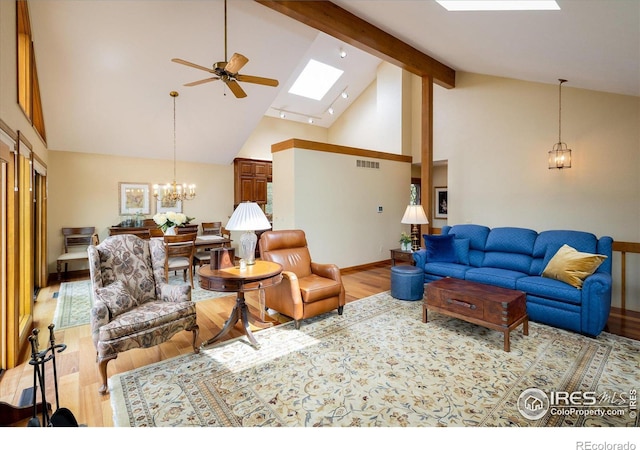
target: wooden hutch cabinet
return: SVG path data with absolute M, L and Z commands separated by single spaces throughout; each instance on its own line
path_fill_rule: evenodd
M 272 181 L 272 162 L 270 161 L 236 158 L 234 161 L 234 204 L 236 205 L 242 202 L 249 201 L 255 202 L 264 207 L 267 202 L 267 183 Z

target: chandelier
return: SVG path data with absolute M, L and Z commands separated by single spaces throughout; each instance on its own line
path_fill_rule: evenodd
M 554 145 L 552 150 L 548 152 L 548 169 L 556 169 L 571 168 L 571 149 L 569 149 L 566 143 L 562 142 L 561 137 L 561 107 L 562 103 L 561 92 L 562 84 L 568 80 L 563 79 L 559 79 L 559 115 L 558 113 L 559 133 L 558 142 Z
M 191 184 L 187 185 L 186 183 L 180 184 L 176 184 L 176 108 L 175 101 L 179 93 L 171 90 L 170 95 L 173 99 L 173 179 L 172 183 L 168 183 L 164 186 L 160 186 L 156 184 L 153 187 L 153 194 L 156 199 L 161 200 L 162 203 L 168 205 L 174 205 L 178 201 L 193 199 L 196 195 L 196 188 L 195 184 Z

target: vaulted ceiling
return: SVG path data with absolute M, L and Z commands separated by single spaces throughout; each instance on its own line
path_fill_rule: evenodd
M 221 81 L 187 88 L 183 84 L 208 77 L 209 73 L 170 61 L 178 57 L 206 67 L 224 59 L 224 8 L 222 0 L 172 1 L 165 0 L 115 1 L 91 0 L 53 0 L 29 2 L 49 148 L 55 150 L 100 153 L 163 159 L 173 159 L 173 101 L 168 92 L 180 91 L 176 103 L 177 152 L 179 160 L 223 164 L 230 163 L 264 115 L 276 115 L 274 107 L 299 112 L 301 116 L 289 115 L 289 119 L 306 120 L 304 114 L 320 117 L 315 126 L 329 126 L 335 118 L 325 114 L 328 106 L 345 86 L 350 89 L 350 102 L 375 78 L 375 69 L 380 60 L 251 0 L 228 0 L 228 55 L 238 52 L 250 59 L 240 73 L 278 79 L 278 88 L 242 83 L 248 97 L 238 100 Z M 568 79 L 567 88 L 574 87 L 640 97 L 640 2 L 633 0 L 558 0 L 561 11 L 533 12 L 489 12 L 449 13 L 432 0 L 334 0 L 336 4 L 456 70 L 552 84 L 559 78 Z M 286 93 L 309 57 L 338 66 L 346 72 L 322 102 L 311 102 Z M 346 59 L 338 56 L 341 49 L 348 51 Z

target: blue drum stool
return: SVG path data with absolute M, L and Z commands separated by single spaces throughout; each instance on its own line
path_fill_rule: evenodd
M 422 300 L 424 292 L 424 275 L 423 270 L 416 266 L 400 265 L 400 266 L 391 266 L 391 296 L 397 299 L 412 301 Z

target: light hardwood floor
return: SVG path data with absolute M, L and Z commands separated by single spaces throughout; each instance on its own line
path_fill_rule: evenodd
M 61 406 L 70 409 L 80 423 L 92 427 L 107 427 L 113 425 L 109 394 L 102 396 L 98 392 L 99 378 L 95 357 L 95 349 L 91 339 L 89 325 L 56 331 L 56 341 L 67 344 L 67 349 L 57 357 L 58 364 L 59 394 Z M 176 335 L 171 341 L 149 349 L 136 349 L 123 353 L 115 360 L 110 362 L 108 368 L 109 376 L 179 355 L 193 352 L 190 343 L 191 333 L 185 331 Z M 347 270 L 343 274 L 347 303 L 390 289 L 390 263 L 380 263 L 357 270 Z M 232 295 L 197 303 L 197 313 L 200 330 L 200 342 L 213 336 L 220 330 L 234 305 L 235 297 Z M 24 362 L 19 366 L 6 372 L 0 382 L 0 401 L 17 405 L 24 389 L 31 387 L 33 380 L 33 370 L 26 355 Z M 607 331 L 640 341 L 640 313 L 612 308 Z M 47 327 L 53 319 L 56 303 L 53 294 L 59 290 L 59 284 L 53 284 L 39 292 L 35 308 L 36 326 L 48 337 Z M 247 293 L 247 302 L 252 312 L 259 315 L 257 293 Z M 47 385 L 47 398 L 56 409 L 53 385 L 50 381 Z M 277 314 L 266 317 L 278 323 L 284 323 L 290 319 Z M 229 339 L 243 334 L 237 326 L 225 338 Z M 52 381 L 52 369 L 48 366 L 47 379 Z M 347 306 L 344 314 L 348 314 Z
M 60 406 L 71 410 L 79 423 L 92 427 L 112 427 L 112 412 L 109 395 L 98 394 L 99 376 L 95 359 L 95 350 L 91 337 L 89 325 L 75 327 L 55 331 L 56 342 L 67 344 L 66 350 L 56 356 L 59 387 Z M 190 341 L 192 336 L 190 332 L 183 331 L 167 342 L 149 349 L 136 349 L 122 353 L 107 366 L 109 376 L 193 351 Z M 348 270 L 343 275 L 347 302 L 390 290 L 390 264 L 380 263 L 361 270 Z M 222 327 L 235 303 L 235 295 L 198 302 L 196 306 L 200 331 L 199 343 L 214 336 Z M 25 356 L 23 363 L 17 367 L 6 371 L 0 383 L 0 401 L 15 405 L 19 403 L 22 392 L 33 385 L 33 368 L 28 363 L 29 356 Z M 53 296 L 59 289 L 57 282 L 40 291 L 35 304 L 35 327 L 42 329 L 41 348 L 44 348 L 48 333 L 47 327 L 52 322 L 57 301 Z M 46 382 L 47 400 L 56 411 L 52 365 L 47 364 Z M 255 315 L 259 315 L 257 294 L 253 292 L 246 295 L 250 309 Z M 276 313 L 265 318 L 277 323 L 283 323 L 291 320 Z M 225 336 L 225 340 L 244 335 L 238 326 Z M 25 421 L 15 425 L 22 426 L 27 425 Z

